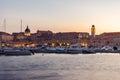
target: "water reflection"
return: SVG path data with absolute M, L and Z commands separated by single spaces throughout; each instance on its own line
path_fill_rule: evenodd
M 120 55 L 118 54 L 101 54 L 83 55 L 71 55 L 65 54 L 67 55 L 61 54 L 46 54 L 43 56 L 40 54 L 36 54 L 38 55 L 30 56 L 8 56 L 10 57 L 5 56 L 1 56 L 0 59 L 0 80 L 111 80 L 116 79 L 114 80 L 119 80 L 120 66 Z

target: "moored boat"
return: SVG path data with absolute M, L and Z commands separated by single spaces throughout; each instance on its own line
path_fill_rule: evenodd
M 56 49 L 56 53 L 66 53 L 67 51 L 67 46 L 57 46 Z
M 15 56 L 22 55 L 32 55 L 33 53 L 31 51 L 23 49 L 5 49 L 4 51 L 5 55 L 17 55 Z
M 67 49 L 67 53 L 78 54 L 78 53 L 82 53 L 82 46 L 79 44 L 74 44 L 70 45 Z
M 48 53 L 55 53 L 56 52 L 56 48 L 54 47 L 45 47 L 45 50 L 44 48 L 43 52 Z

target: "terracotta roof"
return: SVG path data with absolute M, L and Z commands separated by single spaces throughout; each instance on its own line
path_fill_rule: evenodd
M 0 35 L 6 34 L 7 35 L 11 35 L 11 34 L 4 32 L 0 32 Z
M 107 32 L 100 34 L 100 36 L 104 35 L 108 36 L 106 35 L 120 35 L 120 32 Z

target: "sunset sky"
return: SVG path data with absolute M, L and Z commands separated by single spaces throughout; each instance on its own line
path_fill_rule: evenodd
M 4 31 L 3 27 L 3 23 L 4 19 L 6 19 L 6 23 L 7 29 L 6 31 L 10 33 L 15 32 L 19 32 L 20 30 L 20 21 L 22 18 L 23 24 L 23 30 L 25 29 L 27 25 L 28 25 L 31 30 L 31 32 L 36 32 L 37 29 L 42 30 L 50 30 L 54 32 L 89 32 L 90 34 L 90 29 L 93 23 L 96 27 L 96 33 L 99 34 L 105 32 L 120 32 L 120 0 L 0 0 L 0 30 L 3 31 Z

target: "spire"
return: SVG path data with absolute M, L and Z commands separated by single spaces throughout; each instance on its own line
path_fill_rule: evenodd
M 28 26 L 27 24 L 27 28 L 28 30 Z

